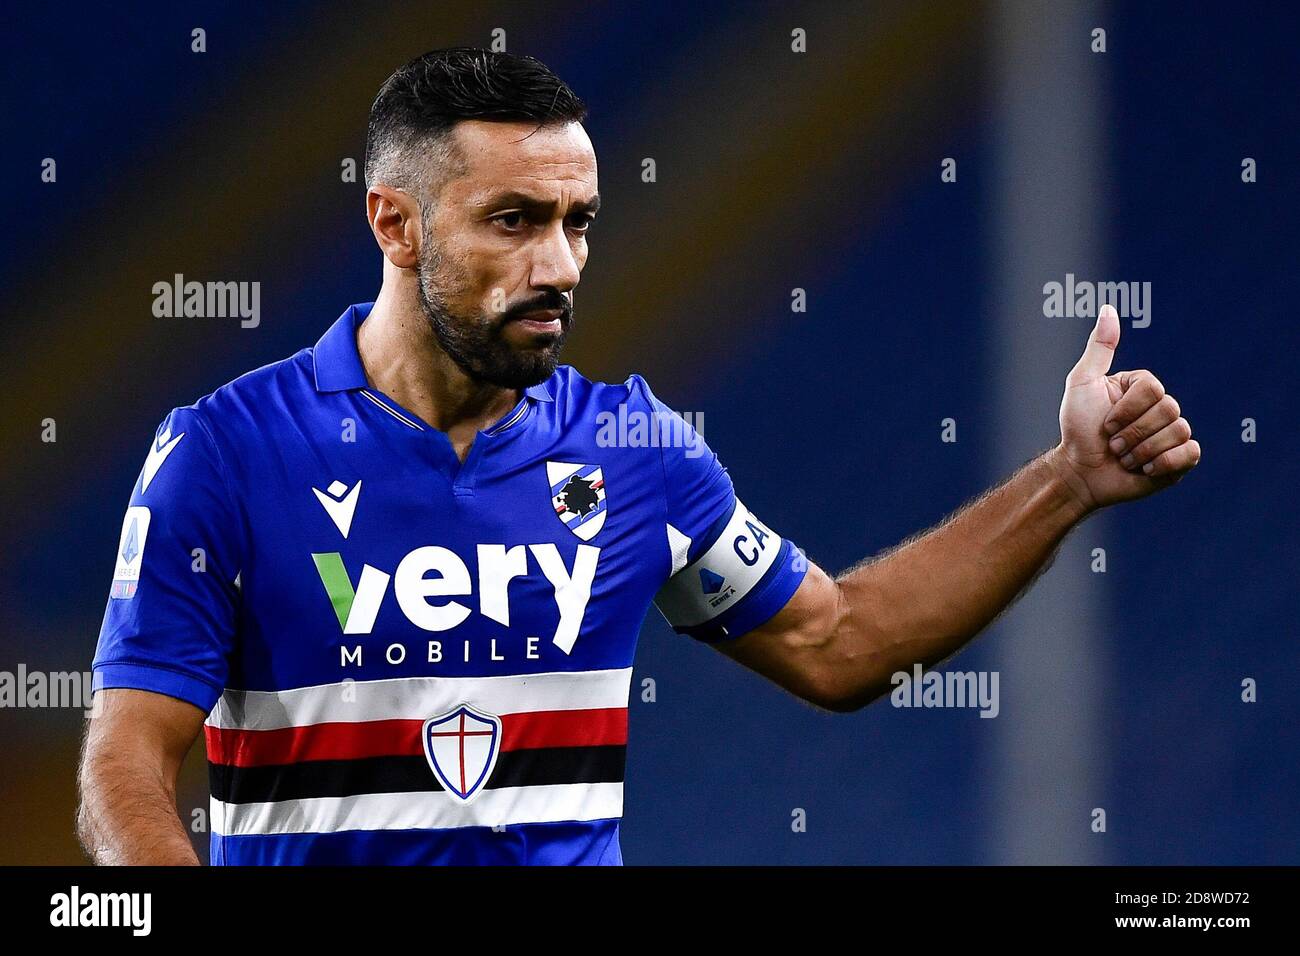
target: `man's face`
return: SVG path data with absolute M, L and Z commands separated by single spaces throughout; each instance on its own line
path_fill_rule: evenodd
M 445 183 L 426 214 L 418 267 L 420 303 L 443 349 L 473 378 L 503 387 L 522 388 L 544 381 L 554 370 L 573 319 L 572 295 L 587 257 L 586 232 L 599 203 L 595 154 L 584 128 L 576 123 L 536 128 L 535 124 L 470 120 L 459 123 L 452 132 L 468 170 Z

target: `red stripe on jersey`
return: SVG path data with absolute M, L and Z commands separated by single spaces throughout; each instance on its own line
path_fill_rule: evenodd
M 395 719 L 363 722 L 332 722 L 260 731 L 205 726 L 208 760 L 214 763 L 238 766 L 278 765 L 314 760 L 337 760 L 384 756 L 411 755 L 422 753 L 420 737 L 423 721 L 416 719 Z
M 501 748 L 506 751 L 552 747 L 565 747 L 627 744 L 627 708 L 616 708 L 520 713 L 502 716 L 503 739 Z
M 423 719 L 396 719 L 361 722 L 332 722 L 262 731 L 204 727 L 209 762 L 237 766 L 279 765 L 315 760 L 343 760 L 385 756 L 411 756 L 423 754 L 421 735 Z M 502 716 L 502 751 L 544 748 L 627 744 L 627 713 L 626 708 L 595 709 L 517 713 Z

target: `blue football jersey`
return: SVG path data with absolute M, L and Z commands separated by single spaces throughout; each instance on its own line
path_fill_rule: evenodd
M 311 863 L 622 863 L 619 842 L 631 673 L 638 631 L 652 602 L 678 631 L 709 642 L 734 638 L 763 623 L 787 603 L 805 574 L 800 554 L 739 503 L 725 469 L 691 426 L 656 398 L 638 375 L 619 385 L 590 382 L 566 365 L 531 389 L 499 424 L 479 432 L 463 464 L 445 436 L 368 385 L 355 333 L 373 304 L 348 307 L 314 347 L 243 376 L 165 418 L 155 437 L 128 505 L 93 670 L 96 688 L 138 688 L 186 700 L 204 711 L 211 796 L 211 860 L 218 864 Z

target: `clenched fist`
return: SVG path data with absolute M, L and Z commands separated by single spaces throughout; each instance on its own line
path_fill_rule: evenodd
M 1091 509 L 1143 497 L 1177 482 L 1200 461 L 1201 449 L 1179 405 L 1150 370 L 1109 372 L 1120 337 L 1120 322 L 1114 307 L 1107 305 L 1102 308 L 1083 354 L 1067 377 L 1060 412 L 1061 444 L 1047 456 L 1087 509 Z

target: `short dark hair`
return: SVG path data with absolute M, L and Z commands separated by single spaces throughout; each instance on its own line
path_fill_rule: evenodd
M 531 57 L 470 47 L 456 47 L 430 51 L 405 64 L 390 76 L 382 86 L 369 112 L 364 177 L 368 187 L 380 182 L 409 191 L 420 185 L 420 175 L 436 160 L 447 166 L 460 165 L 448 134 L 459 121 L 470 119 L 535 122 L 540 126 L 584 121 L 588 108 L 577 95 L 544 64 Z

